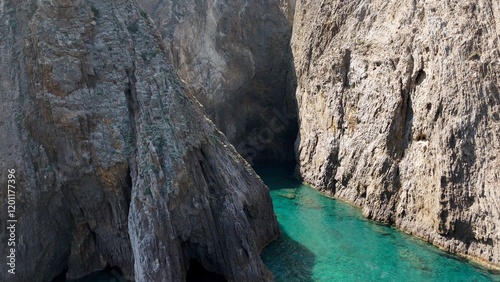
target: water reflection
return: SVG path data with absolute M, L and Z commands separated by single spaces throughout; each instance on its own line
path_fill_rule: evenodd
M 312 278 L 312 270 L 315 264 L 315 255 L 309 250 L 301 244 L 295 241 L 288 236 L 286 232 L 282 232 L 278 239 L 273 242 L 263 250 L 262 255 L 265 264 L 274 271 L 276 281 L 305 282 L 310 282 L 314 281 Z

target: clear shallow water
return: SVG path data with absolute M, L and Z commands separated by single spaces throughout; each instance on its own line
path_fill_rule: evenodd
M 500 272 L 488 271 L 442 251 L 435 247 L 389 227 L 365 219 L 359 210 L 343 202 L 325 197 L 318 192 L 287 176 L 287 170 L 283 167 L 268 167 L 255 170 L 271 190 L 275 212 L 278 218 L 282 234 L 277 240 L 264 249 L 261 255 L 266 265 L 273 273 L 277 282 L 338 281 L 500 281 Z

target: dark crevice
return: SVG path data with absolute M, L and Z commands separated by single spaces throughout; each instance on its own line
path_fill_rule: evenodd
M 186 277 L 186 282 L 227 282 L 227 280 L 223 275 L 213 272 L 211 272 L 207 270 L 195 259 L 191 259 L 189 263 L 189 266 Z
M 420 70 L 417 75 L 415 81 L 415 83 L 418 87 L 418 85 L 422 84 L 422 83 L 426 78 L 426 74 L 424 70 Z
M 415 85 L 411 85 L 405 90 L 401 93 L 404 95 L 403 102 L 403 108 L 402 115 L 404 118 L 404 135 L 402 139 L 403 144 L 403 148 L 400 154 L 400 158 L 403 158 L 406 150 L 409 146 L 412 141 L 411 138 L 413 126 L 413 118 L 414 116 L 412 100 L 412 93 L 414 90 Z
M 82 60 L 81 72 L 82 74 L 82 82 L 89 88 L 95 88 L 97 84 L 98 80 L 98 76 L 89 74 L 88 67 L 85 60 Z
M 475 240 L 473 229 L 471 222 L 469 222 L 462 220 L 456 220 L 452 225 L 452 229 L 450 233 L 449 232 L 449 237 L 454 238 L 463 242 L 468 246 Z M 484 240 L 483 243 L 485 243 Z
M 126 176 L 126 185 L 123 190 L 127 204 L 127 215 L 130 208 L 131 200 L 131 196 L 133 184 L 133 180 L 137 174 L 137 167 L 135 163 L 134 157 L 137 153 L 137 143 L 138 131 L 136 127 L 136 122 L 139 117 L 139 104 L 137 96 L 136 87 L 136 79 L 133 73 L 135 70 L 125 70 L 128 78 L 128 86 L 124 93 L 127 101 L 127 105 L 129 117 L 129 124 L 130 132 L 126 133 L 128 140 L 126 140 L 126 145 L 128 149 L 127 156 L 129 160 Z
M 436 122 L 441 115 L 443 108 L 442 104 L 440 102 L 434 116 L 434 122 Z
M 215 181 L 213 176 L 214 174 L 212 170 L 210 165 L 208 166 L 204 163 L 209 159 L 206 154 L 203 148 L 200 148 L 201 158 L 199 161 L 199 166 L 208 189 L 211 194 L 216 194 Z
M 396 111 L 392 121 L 389 137 L 387 141 L 387 149 L 389 154 L 395 159 L 400 159 L 404 157 L 404 152 L 408 147 L 411 140 L 411 133 L 413 122 L 413 111 L 411 95 L 409 87 L 401 88 L 400 96 L 401 94 L 401 103 Z M 401 81 L 400 80 L 400 84 L 403 85 Z
M 105 270 L 105 271 L 109 273 L 117 280 L 114 281 L 124 282 L 126 281 L 123 277 L 124 274 L 122 270 L 117 266 L 113 266 L 111 267 L 108 265 Z
M 63 282 L 67 281 L 66 277 L 67 271 L 68 273 L 68 268 L 65 268 L 64 270 L 53 279 L 49 282 Z
M 97 246 L 97 238 L 95 233 L 88 223 L 86 223 L 86 226 L 90 233 L 93 241 Z
M 338 155 L 338 149 L 337 148 L 333 149 L 332 149 L 330 154 L 326 162 L 325 175 L 323 178 L 324 180 L 322 187 L 325 187 L 334 194 L 336 193 L 336 181 L 335 176 L 337 171 L 337 167 L 339 167 L 340 163 Z
M 124 91 L 127 101 L 128 110 L 132 120 L 132 124 L 134 124 L 134 122 L 138 116 L 139 110 L 139 106 L 137 97 L 136 86 L 136 79 L 134 75 L 133 76 L 133 71 L 127 70 L 126 73 L 127 73 L 128 81 L 128 88 Z
M 126 185 L 122 187 L 123 194 L 125 197 L 127 212 L 126 210 L 127 215 L 130 209 L 131 199 L 132 185 L 132 178 L 131 171 L 130 167 L 127 167 L 126 177 L 125 181 Z
M 351 51 L 348 49 L 346 49 L 342 60 L 341 69 L 343 73 L 342 74 L 342 81 L 343 85 L 345 88 L 349 88 L 350 86 L 348 77 L 349 73 L 351 57 Z
M 416 141 L 427 141 L 427 139 L 428 139 L 426 134 L 422 133 L 420 133 L 416 135 L 415 140 Z

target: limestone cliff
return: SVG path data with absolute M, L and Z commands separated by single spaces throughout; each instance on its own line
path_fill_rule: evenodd
M 403 1 L 393 0 L 322 1 L 304 0 L 297 3 L 292 40 L 292 48 L 296 70 L 300 131 L 297 147 L 300 174 L 305 181 L 326 192 L 346 200 L 362 208 L 365 215 L 376 220 L 392 223 L 403 230 L 450 250 L 500 266 L 500 132 L 499 55 L 500 14 L 498 1 L 487 0 L 441 1 Z
M 160 37 L 149 18 L 137 8 L 134 1 L 60 0 L 24 1 L 0 1 L 0 129 L 1 135 L 0 158 L 1 198 L 7 199 L 7 169 L 16 169 L 17 215 L 16 275 L 8 275 L 5 262 L 7 253 L 6 204 L 2 199 L 0 232 L 1 254 L 0 281 L 48 281 L 66 270 L 68 278 L 75 278 L 107 266 L 118 266 L 128 278 L 134 278 L 138 281 L 183 281 L 191 259 L 195 259 L 207 270 L 221 274 L 230 281 L 264 281 L 270 278 L 259 256 L 259 250 L 279 233 L 268 190 L 228 141 L 202 113 L 198 104 L 190 100 L 165 56 Z
M 178 74 L 190 90 L 204 106 L 209 116 L 241 154 L 250 161 L 283 160 L 293 158 L 293 140 L 297 134 L 296 121 L 296 108 L 288 82 L 293 79 L 291 68 L 292 59 L 289 45 L 295 0 L 256 1 L 246 0 L 210 0 L 194 1 L 172 0 L 137 0 L 156 23 L 160 31 Z

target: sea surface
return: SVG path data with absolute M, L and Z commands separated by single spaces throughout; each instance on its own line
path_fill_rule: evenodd
M 275 211 L 282 233 L 279 238 L 264 249 L 261 255 L 266 265 L 272 271 L 277 282 L 302 282 L 315 281 L 319 282 L 344 281 L 500 281 L 500 272 L 487 270 L 466 260 L 447 253 L 423 241 L 405 234 L 395 229 L 364 218 L 360 210 L 341 201 L 325 197 L 320 193 L 290 177 L 291 172 L 288 167 L 258 167 L 257 172 L 270 189 Z

